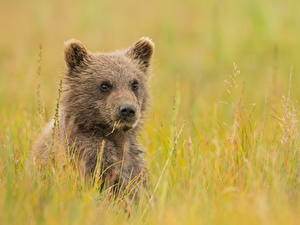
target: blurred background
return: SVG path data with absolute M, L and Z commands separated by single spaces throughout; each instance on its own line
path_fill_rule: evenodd
M 130 1 L 56 0 L 47 1 L 23 0 L 0 0 L 0 25 L 2 29 L 0 41 L 0 94 L 1 118 L 16 118 L 18 113 L 43 111 L 43 120 L 47 121 L 53 114 L 57 96 L 59 80 L 63 77 L 65 68 L 63 41 L 72 38 L 79 39 L 92 51 L 111 51 L 128 47 L 142 36 L 148 36 L 154 40 L 156 47 L 153 62 L 153 76 L 151 81 L 152 105 L 149 115 L 154 126 L 164 121 L 168 124 L 176 96 L 180 96 L 180 111 L 178 119 L 187 122 L 189 128 L 203 126 L 210 127 L 217 118 L 210 117 L 220 110 L 222 120 L 232 121 L 232 99 L 238 100 L 242 96 L 250 105 L 254 105 L 261 118 L 266 113 L 267 105 L 272 109 L 290 89 L 296 100 L 300 95 L 298 71 L 299 71 L 300 28 L 300 4 L 293 0 L 200 0 Z
M 49 1 L 21 0 L 0 0 L 1 7 L 0 24 L 2 29 L 0 41 L 0 82 L 1 87 L 0 101 L 8 103 L 6 107 L 28 106 L 28 100 L 34 97 L 38 66 L 40 66 L 41 88 L 42 98 L 49 110 L 54 103 L 53 99 L 59 78 L 64 73 L 63 42 L 71 37 L 81 40 L 91 51 L 112 51 L 118 49 L 126 48 L 142 36 L 150 36 L 156 44 L 156 50 L 153 62 L 153 86 L 154 102 L 158 95 L 160 101 L 169 101 L 168 97 L 175 94 L 176 83 L 184 89 L 183 93 L 185 101 L 189 101 L 188 95 L 195 96 L 189 100 L 209 101 L 220 95 L 220 88 L 231 73 L 235 62 L 241 71 L 241 78 L 245 83 L 245 88 L 255 97 L 262 97 L 273 82 L 284 88 L 283 82 L 292 70 L 297 73 L 299 65 L 299 38 L 300 17 L 299 12 L 300 4 L 293 0 L 202 0 L 194 0 L 180 1 L 175 0 L 155 1 L 108 1 L 103 0 L 99 1 L 88 0 L 84 1 L 53 0 Z M 298 76 L 293 76 L 293 87 L 299 82 Z M 40 51 L 42 59 L 38 63 Z M 293 91 L 298 92 L 295 87 Z
M 16 182 L 23 177 L 23 168 L 33 141 L 47 121 L 53 116 L 58 96 L 59 81 L 63 78 L 65 69 L 64 56 L 64 41 L 71 38 L 79 39 L 92 51 L 108 52 L 129 47 L 142 36 L 149 36 L 156 43 L 152 67 L 153 73 L 151 80 L 151 106 L 140 138 L 147 151 L 151 181 L 158 199 L 158 214 L 154 208 L 145 218 L 149 224 L 214 223 L 219 224 L 241 224 L 245 223 L 280 224 L 296 223 L 299 210 L 299 161 L 298 148 L 299 144 L 298 113 L 300 93 L 299 65 L 300 57 L 300 3 L 296 0 L 157 0 L 145 1 L 129 0 L 125 1 L 99 0 L 0 0 L 0 148 L 9 149 L 0 153 L 1 158 L 0 173 L 10 181 L 12 174 L 16 173 Z M 2 198 L 0 205 L 7 215 L 19 214 L 21 218 L 9 220 L 21 224 L 26 215 L 35 211 L 30 205 L 32 200 L 26 196 L 30 191 L 30 187 L 7 186 L 0 179 Z M 71 214 L 50 213 L 54 219 L 62 218 L 66 221 L 73 221 L 70 216 L 79 212 L 71 207 L 73 201 L 65 199 L 64 209 Z M 10 199 L 14 199 L 11 204 L 15 207 L 25 201 L 26 210 L 4 207 Z M 32 221 L 44 221 L 39 218 L 51 203 L 38 207 L 42 213 L 34 216 Z M 164 171 L 165 163 L 172 155 L 176 156 L 169 167 Z M 77 199 L 78 195 L 73 193 L 71 199 L 81 206 L 86 204 Z M 53 196 L 65 197 L 59 188 L 54 190 Z M 43 199 L 48 192 L 40 192 L 30 197 L 39 196 Z M 13 165 L 13 173 L 7 173 L 6 165 Z M 159 184 L 162 171 L 166 172 Z M 88 203 L 86 209 L 94 209 Z

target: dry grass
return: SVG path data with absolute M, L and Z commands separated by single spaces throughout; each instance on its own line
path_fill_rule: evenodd
M 258 0 L 198 1 L 194 0 L 138 1 L 73 1 L 1 0 L 0 5 L 0 25 L 2 29 L 0 42 L 0 224 L 219 224 L 299 224 L 300 214 L 299 112 L 300 82 L 298 75 L 300 55 L 300 4 L 292 0 Z M 45 176 L 40 177 L 26 166 L 32 143 L 46 122 L 55 114 L 60 82 L 64 70 L 63 53 L 63 42 L 70 38 L 80 39 L 92 50 L 109 51 L 128 46 L 142 36 L 149 36 L 157 43 L 153 66 L 154 74 L 151 81 L 152 105 L 140 139 L 146 149 L 150 176 L 149 189 L 134 207 L 129 218 L 120 207 L 120 203 L 112 199 L 106 191 L 99 193 L 96 187 L 86 187 L 72 168 L 49 168 Z

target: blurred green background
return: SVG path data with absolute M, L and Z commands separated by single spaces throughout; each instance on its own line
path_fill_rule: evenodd
M 219 224 L 297 224 L 299 220 L 299 164 L 299 143 L 298 113 L 300 93 L 299 65 L 300 57 L 300 3 L 295 0 L 154 0 L 150 1 L 74 0 L 0 0 L 0 213 L 0 224 L 33 224 Z M 32 144 L 42 128 L 54 113 L 58 92 L 58 84 L 64 75 L 65 67 L 63 53 L 65 40 L 72 38 L 79 39 L 92 51 L 108 52 L 128 47 L 142 36 L 149 36 L 155 43 L 155 52 L 152 65 L 153 73 L 151 81 L 151 106 L 140 138 L 147 151 L 150 176 L 150 193 L 155 201 L 145 200 L 140 203 L 132 217 L 128 218 L 114 206 L 107 207 L 104 202 L 92 202 L 99 194 L 74 188 L 66 176 L 55 172 L 46 181 L 31 177 L 25 166 Z
M 196 93 L 204 99 L 211 98 L 219 93 L 219 87 L 232 71 L 232 63 L 236 63 L 242 72 L 243 79 L 253 95 L 262 95 L 269 83 L 284 80 L 289 74 L 292 66 L 294 71 L 298 71 L 299 28 L 300 24 L 299 12 L 300 4 L 293 0 L 283 1 L 254 0 L 176 1 L 90 1 L 9 1 L 1 0 L 1 26 L 2 30 L 0 42 L 1 102 L 9 100 L 17 101 L 26 105 L 25 100 L 32 97 L 40 44 L 42 48 L 41 77 L 42 94 L 48 104 L 53 104 L 54 89 L 59 76 L 63 74 L 64 69 L 63 54 L 63 42 L 70 38 L 77 38 L 87 45 L 92 51 L 111 51 L 116 49 L 125 48 L 142 36 L 149 36 L 156 42 L 156 51 L 153 63 L 155 88 L 153 92 L 156 97 L 162 95 L 161 90 L 169 90 L 173 93 L 176 87 L 172 85 L 178 82 L 193 88 L 187 88 L 185 92 Z M 293 85 L 298 81 L 297 76 L 293 76 Z M 10 106 L 15 108 L 15 103 Z M 20 92 L 20 82 L 22 87 Z

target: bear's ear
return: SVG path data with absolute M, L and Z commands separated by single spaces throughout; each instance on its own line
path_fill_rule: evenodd
M 70 70 L 73 70 L 86 64 L 88 60 L 88 52 L 84 45 L 79 41 L 74 39 L 71 39 L 65 42 L 65 60 L 67 65 Z
M 126 55 L 130 57 L 132 59 L 136 61 L 139 65 L 141 70 L 145 72 L 146 72 L 148 68 L 150 65 L 151 58 L 154 50 L 154 43 L 151 39 L 147 37 L 143 37 L 138 41 L 130 48 L 126 51 Z

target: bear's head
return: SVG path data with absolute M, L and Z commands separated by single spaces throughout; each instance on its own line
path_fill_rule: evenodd
M 108 53 L 95 53 L 88 51 L 86 47 L 79 41 L 75 40 L 70 40 L 65 43 L 65 59 L 67 67 L 67 72 L 64 84 L 63 99 L 62 97 L 64 112 L 68 118 L 72 118 L 75 124 L 87 129 L 100 128 L 105 128 L 113 130 L 121 130 L 126 131 L 137 127 L 144 113 L 147 103 L 148 93 L 147 80 L 148 82 L 150 61 L 153 53 L 154 45 L 152 41 L 148 38 L 142 38 L 131 47 L 125 50 Z

